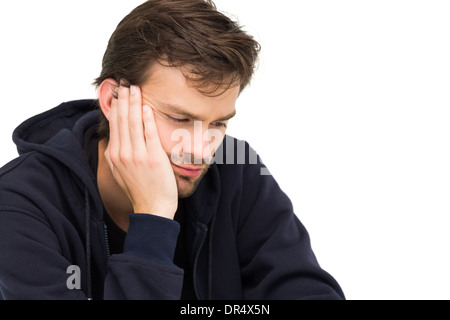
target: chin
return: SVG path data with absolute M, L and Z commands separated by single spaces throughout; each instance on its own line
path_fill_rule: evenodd
M 175 177 L 177 185 L 178 191 L 178 198 L 182 199 L 191 196 L 195 191 L 200 182 L 208 170 L 206 169 L 199 177 L 195 178 L 187 177 L 175 174 Z
M 193 180 L 190 178 L 176 175 L 175 177 L 176 179 L 178 191 L 178 197 L 181 199 L 186 198 L 192 195 L 195 191 L 201 179 L 201 177 L 197 178 Z

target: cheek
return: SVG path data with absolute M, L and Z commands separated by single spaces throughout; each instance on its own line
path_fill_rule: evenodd
M 205 133 L 204 138 L 208 147 L 212 152 L 213 153 L 217 150 L 220 145 L 225 137 L 225 129 L 220 130 L 218 129 L 210 129 Z

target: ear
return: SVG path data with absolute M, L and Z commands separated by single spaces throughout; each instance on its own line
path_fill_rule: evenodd
M 113 79 L 111 78 L 107 78 L 109 79 L 104 80 L 99 87 L 98 92 L 98 98 L 100 106 L 101 109 L 103 113 L 108 120 L 109 122 L 109 114 L 110 112 L 112 99 L 115 99 L 115 97 L 117 93 L 117 89 L 119 86 L 117 82 Z

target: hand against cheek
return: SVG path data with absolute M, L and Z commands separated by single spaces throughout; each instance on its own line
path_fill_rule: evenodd
M 173 219 L 178 203 L 178 195 L 175 177 L 169 159 L 162 146 L 154 117 L 153 109 L 148 106 L 142 106 L 141 88 L 135 86 L 127 87 L 119 86 L 118 99 L 113 99 L 109 118 L 110 132 L 110 138 L 108 146 L 105 152 L 105 156 L 113 173 L 113 177 L 131 201 L 135 213 L 148 213 L 171 219 Z

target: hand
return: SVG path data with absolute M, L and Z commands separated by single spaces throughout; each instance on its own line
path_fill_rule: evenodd
M 153 109 L 149 106 L 142 106 L 141 88 L 134 86 L 128 88 L 122 85 L 118 89 L 118 98 L 112 100 L 109 118 L 110 138 L 108 146 L 105 152 L 105 156 L 112 171 L 113 177 L 130 200 L 135 213 L 148 213 L 171 219 L 173 219 L 178 205 L 178 192 L 175 177 L 168 157 L 161 144 L 159 135 L 155 121 Z

